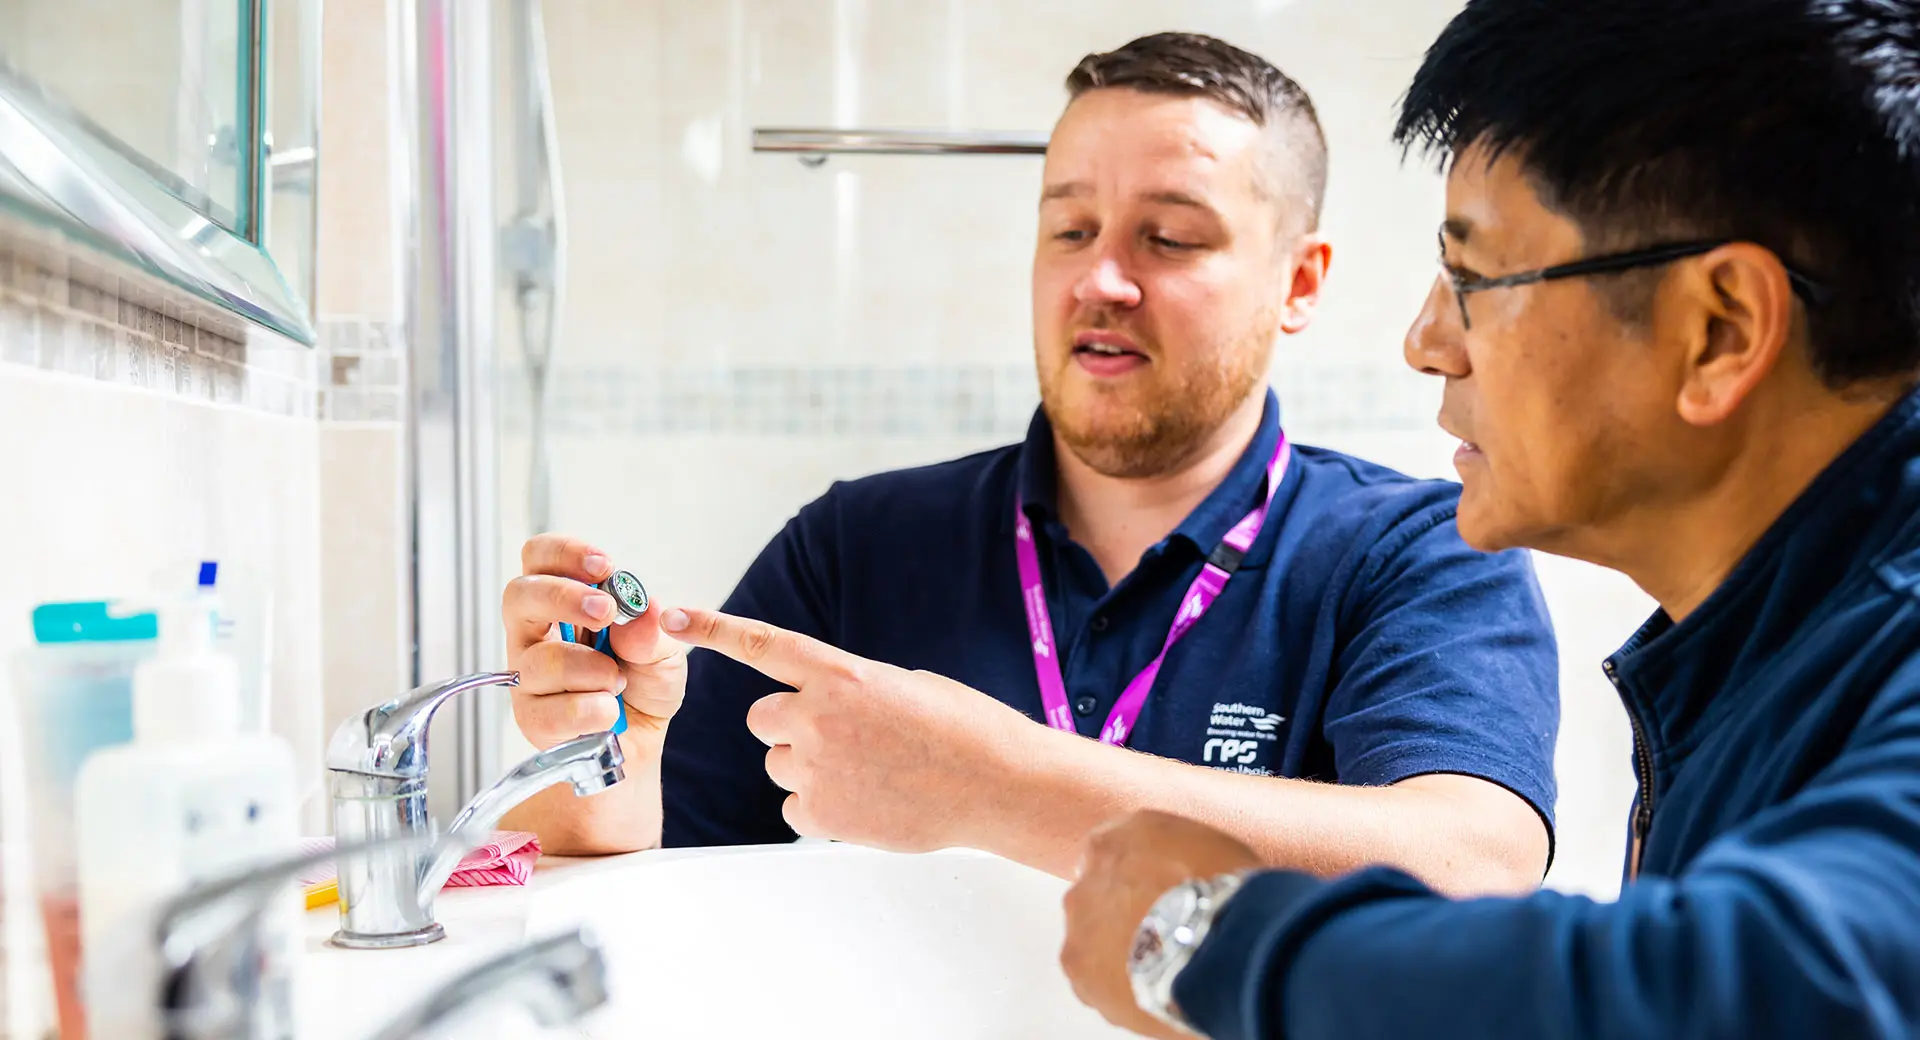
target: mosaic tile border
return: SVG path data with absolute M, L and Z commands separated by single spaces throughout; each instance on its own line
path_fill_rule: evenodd
M 926 436 L 1023 434 L 1039 397 L 1031 367 L 962 366 L 898 368 L 795 366 L 789 367 L 679 368 L 624 367 L 560 370 L 553 373 L 549 411 L 552 434 L 564 436 L 614 433 L 638 436 L 716 435 L 803 436 Z M 525 375 L 515 367 L 502 370 L 498 403 L 504 431 L 524 432 L 528 410 Z
M 672 367 L 611 367 L 559 370 L 551 377 L 550 432 L 557 436 L 625 435 L 634 436 L 992 437 L 1010 441 L 1023 437 L 1040 396 L 1030 365 L 956 365 L 900 367 L 818 366 L 702 368 Z M 1353 430 L 1416 431 L 1432 429 L 1438 389 L 1414 373 L 1377 366 L 1309 365 L 1275 371 L 1275 384 L 1284 403 L 1289 429 L 1309 438 Z M 524 372 L 510 367 L 501 371 L 499 405 L 505 433 L 525 433 L 528 411 Z
M 406 356 L 401 326 L 394 322 L 352 317 L 323 318 L 319 324 L 320 347 L 326 359 L 323 417 L 330 421 L 400 421 L 406 412 Z
M 315 395 L 316 351 L 245 323 L 115 261 L 105 259 L 53 232 L 29 227 L 15 217 L 0 219 L 0 361 L 210 403 L 223 404 L 294 418 L 315 418 L 319 403 Z

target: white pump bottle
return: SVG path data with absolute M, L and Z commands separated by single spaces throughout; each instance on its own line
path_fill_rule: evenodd
M 162 902 L 208 880 L 227 876 L 293 853 L 298 845 L 293 752 L 274 735 L 242 734 L 240 684 L 236 663 L 215 651 L 213 604 L 197 599 L 161 608 L 158 653 L 136 669 L 132 697 L 134 741 L 94 753 L 81 766 L 75 796 L 85 998 L 91 1036 L 138 1040 L 162 1038 L 161 971 L 154 948 L 153 915 Z M 266 985 L 290 986 L 297 949 L 300 896 L 291 887 L 269 918 L 264 968 Z

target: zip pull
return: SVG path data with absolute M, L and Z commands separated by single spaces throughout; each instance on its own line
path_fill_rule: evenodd
M 1627 879 L 1629 883 L 1637 880 L 1640 870 L 1645 839 L 1650 823 L 1650 813 L 1646 809 L 1643 801 L 1635 809 L 1629 855 Z

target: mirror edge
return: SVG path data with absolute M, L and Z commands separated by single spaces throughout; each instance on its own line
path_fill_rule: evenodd
M 0 204 L 60 231 L 76 243 L 130 263 L 223 310 L 310 347 L 318 338 L 308 303 L 290 288 L 274 259 L 261 246 L 227 231 L 167 192 L 139 167 L 101 147 L 88 154 L 79 128 L 63 126 L 57 113 L 11 77 L 0 76 L 0 163 L 37 198 L 10 189 L 0 180 Z

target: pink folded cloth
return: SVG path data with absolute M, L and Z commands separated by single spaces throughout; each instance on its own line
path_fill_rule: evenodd
M 526 884 L 541 853 L 537 836 L 530 832 L 496 831 L 488 842 L 473 849 L 459 862 L 445 887 L 517 886 Z M 302 886 L 310 886 L 333 879 L 338 875 L 335 865 L 330 862 L 300 876 Z M 332 837 L 302 839 L 301 852 L 310 853 L 331 849 L 335 844 Z
M 448 880 L 446 887 L 475 887 L 499 885 L 526 885 L 540 854 L 538 839 L 533 833 L 496 831 L 489 842 L 478 847 L 464 857 Z

